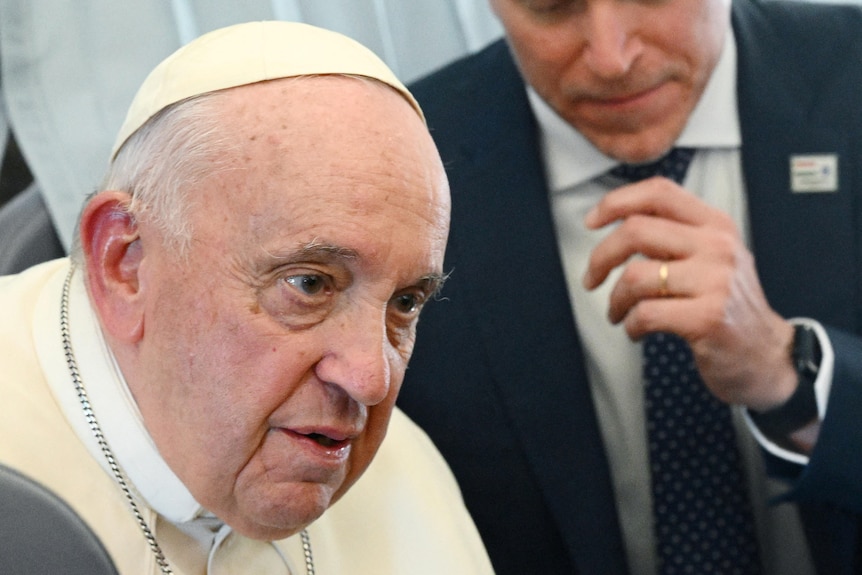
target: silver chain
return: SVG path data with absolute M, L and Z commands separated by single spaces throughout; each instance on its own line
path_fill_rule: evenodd
M 71 281 L 76 267 L 72 264 L 65 280 L 61 297 L 60 326 L 64 352 L 69 370 L 72 379 L 87 422 L 106 460 L 117 483 L 121 489 L 143 534 L 155 556 L 160 571 L 166 575 L 174 575 L 153 533 L 142 514 L 127 481 L 106 440 L 92 408 L 80 374 L 72 346 L 69 325 L 69 297 Z M 315 574 L 309 531 L 303 529 L 300 534 L 307 575 Z
M 315 575 L 315 573 L 310 537 L 307 529 L 303 529 L 300 534 L 305 562 L 306 570 L 307 575 Z

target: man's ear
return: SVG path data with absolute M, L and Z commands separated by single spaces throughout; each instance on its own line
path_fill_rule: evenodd
M 92 300 L 103 327 L 111 336 L 127 343 L 136 343 L 143 334 L 144 300 L 140 272 L 144 255 L 135 218 L 127 209 L 132 198 L 127 193 L 115 191 L 104 191 L 94 196 L 84 207 L 79 226 L 82 254 L 85 260 L 88 285 Z

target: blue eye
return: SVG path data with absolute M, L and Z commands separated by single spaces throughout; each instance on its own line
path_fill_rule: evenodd
M 319 275 L 297 275 L 284 278 L 287 283 L 303 293 L 307 295 L 317 295 L 325 289 L 326 285 L 325 279 Z

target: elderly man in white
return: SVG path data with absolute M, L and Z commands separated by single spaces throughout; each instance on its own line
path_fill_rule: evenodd
M 259 22 L 234 26 L 202 36 L 161 63 L 141 86 L 118 137 L 104 186 L 84 205 L 71 260 L 59 259 L 0 280 L 0 386 L 2 390 L 0 460 L 58 493 L 96 532 L 121 573 L 491 573 L 491 566 L 447 466 L 425 435 L 393 406 L 415 341 L 419 311 L 440 287 L 449 218 L 448 186 L 441 162 L 413 97 L 375 55 L 343 36 L 302 24 Z

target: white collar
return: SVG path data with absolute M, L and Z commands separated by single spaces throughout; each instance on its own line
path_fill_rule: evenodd
M 550 191 L 555 192 L 567 189 L 595 178 L 615 166 L 619 162 L 604 155 L 563 119 L 529 86 L 527 90 L 530 104 L 539 125 Z M 738 148 L 741 144 L 736 93 L 736 79 L 737 69 L 735 37 L 729 26 L 720 58 L 700 100 L 678 140 L 677 145 L 701 148 Z
M 147 505 L 169 521 L 178 525 L 195 519 L 205 511 L 164 461 L 144 425 L 142 417 L 111 351 L 105 341 L 84 285 L 82 272 L 77 269 L 72 279 L 69 300 L 69 327 L 73 350 L 90 403 L 106 440 L 130 483 Z M 61 408 L 76 434 L 109 475 L 113 474 L 86 420 L 65 360 L 60 327 L 60 298 L 68 266 L 63 266 L 51 280 L 41 295 L 34 322 L 34 334 L 38 355 L 49 385 Z

